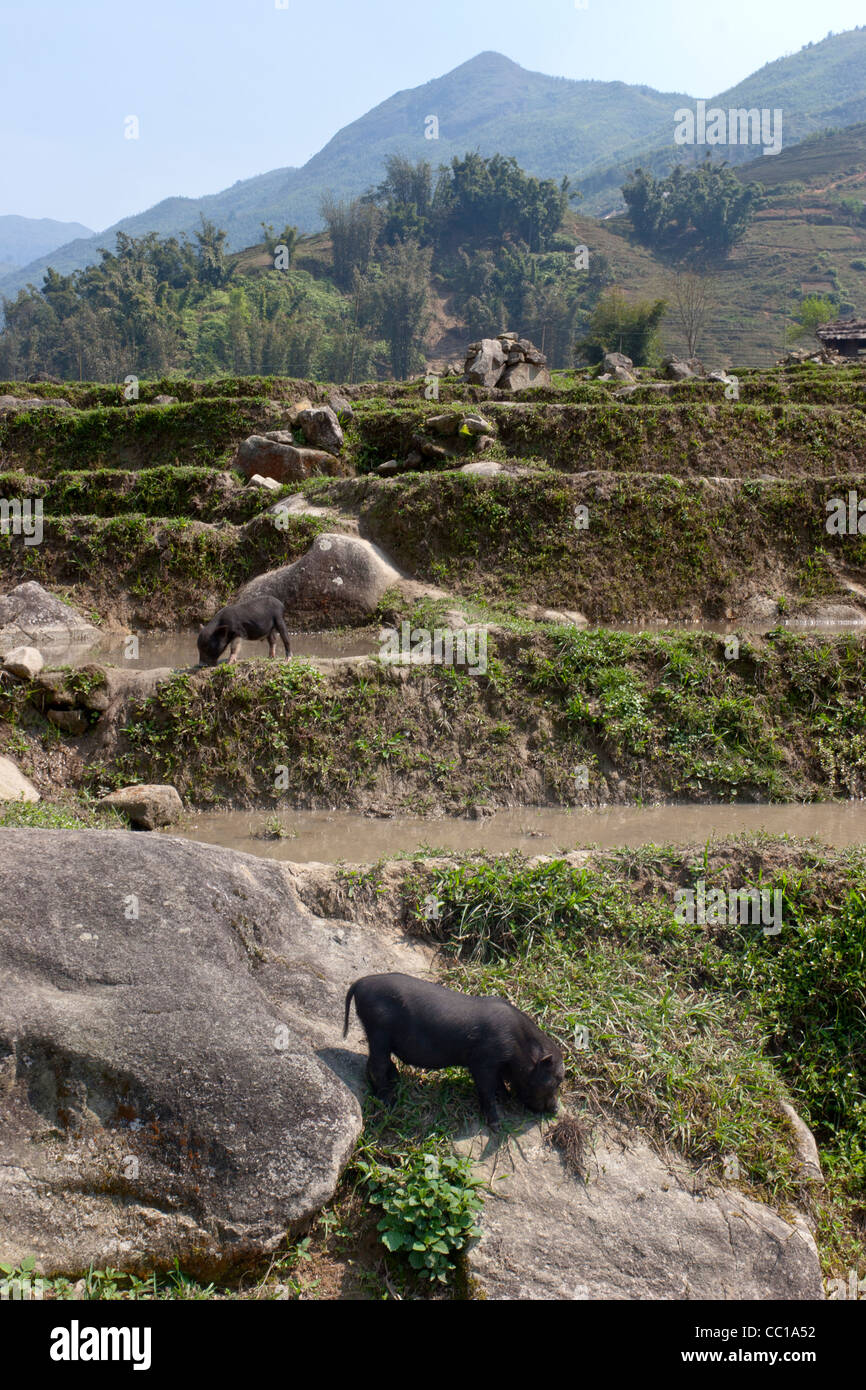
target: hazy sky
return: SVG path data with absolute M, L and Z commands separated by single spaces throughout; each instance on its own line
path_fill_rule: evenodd
M 500 0 L 484 6 L 461 0 L 124 0 L 4 0 L 0 26 L 0 212 L 79 221 L 99 230 L 170 195 L 203 195 L 272 168 L 302 164 L 340 128 L 391 95 L 438 77 L 481 51 L 494 49 L 532 70 L 575 78 L 619 80 L 705 97 L 726 89 L 769 61 L 866 20 L 862 0 L 723 0 L 691 6 L 680 0 L 579 0 Z M 134 114 L 140 121 L 139 140 L 124 139 L 124 119 Z

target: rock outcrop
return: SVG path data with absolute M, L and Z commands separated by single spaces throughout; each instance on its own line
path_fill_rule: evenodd
M 483 1234 L 468 1255 L 468 1271 L 476 1291 L 491 1300 L 728 1300 L 815 1300 L 823 1298 L 820 1267 L 815 1242 L 802 1218 L 785 1219 L 771 1207 L 754 1202 L 732 1187 L 701 1189 L 695 1174 L 679 1161 L 665 1162 L 636 1136 L 601 1132 L 588 1152 L 585 1181 L 569 1170 L 558 1153 L 544 1138 L 540 1124 L 529 1120 L 510 1142 L 492 1144 L 483 1133 L 464 1138 L 457 1148 L 478 1158 L 481 1173 L 492 1180 L 481 1220 Z
M 300 902 L 287 869 L 276 863 L 176 838 L 119 831 L 1 830 L 0 835 L 0 1206 L 0 1262 L 16 1265 L 29 1254 L 41 1273 L 80 1273 L 90 1265 L 142 1272 L 174 1264 L 204 1279 L 275 1251 L 330 1199 L 361 1127 L 358 1101 L 364 1058 L 341 1044 L 343 997 L 348 984 L 361 974 L 394 968 L 423 973 L 420 952 L 363 928 L 314 917 Z
M 687 362 L 672 355 L 668 355 L 662 361 L 662 366 L 667 377 L 675 381 L 692 379 L 695 374 Z

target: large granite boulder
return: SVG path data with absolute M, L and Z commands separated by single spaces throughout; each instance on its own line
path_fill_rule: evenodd
M 605 354 L 603 361 L 604 370 L 612 373 L 618 368 L 627 371 L 631 374 L 633 367 L 633 361 L 626 355 L 620 352 L 614 351 Z
M 364 620 L 374 613 L 381 597 L 401 576 L 376 547 L 366 540 L 336 532 L 320 535 L 307 553 L 294 563 L 256 577 L 243 587 L 238 599 L 247 599 L 270 593 L 281 599 L 286 607 L 288 624 L 315 622 L 320 625 Z
M 316 917 L 302 905 L 285 865 L 177 838 L 126 831 L 0 830 L 0 1251 L 0 1263 L 15 1265 L 32 1255 L 41 1274 L 79 1274 L 91 1265 L 141 1272 L 171 1267 L 175 1260 L 202 1279 L 276 1251 L 330 1199 L 361 1128 L 362 1055 L 346 1050 L 341 1039 L 344 991 L 360 974 L 395 969 L 418 973 L 417 951 L 362 927 Z
M 134 826 L 146 830 L 153 830 L 173 824 L 182 816 L 183 804 L 175 786 L 159 784 L 137 784 L 117 789 L 99 800 L 100 807 L 115 810 L 126 817 Z
M 273 431 L 263 435 L 251 435 L 239 445 L 234 461 L 235 466 L 249 479 L 255 475 L 272 478 L 282 484 L 299 482 L 316 475 L 351 476 L 351 467 L 327 451 L 294 445 L 290 431 Z

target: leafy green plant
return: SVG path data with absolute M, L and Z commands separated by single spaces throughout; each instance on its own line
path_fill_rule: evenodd
M 382 1207 L 385 1213 L 377 1225 L 383 1243 L 389 1251 L 403 1253 L 421 1277 L 445 1283 L 455 1267 L 452 1256 L 461 1251 L 469 1240 L 480 1235 L 475 1219 L 483 1204 L 477 1190 L 481 1182 L 473 1173 L 471 1161 L 457 1156 L 420 1152 L 408 1157 L 399 1169 L 375 1163 L 358 1162 L 371 1202 Z

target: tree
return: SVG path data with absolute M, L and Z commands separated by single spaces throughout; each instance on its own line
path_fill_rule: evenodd
M 667 178 L 658 180 L 641 168 L 636 169 L 622 190 L 636 238 L 643 244 L 655 250 L 670 253 L 680 258 L 690 256 L 698 259 L 726 257 L 734 245 L 744 236 L 762 192 L 758 184 L 743 184 L 725 163 L 713 165 L 709 153 L 701 165 L 687 169 L 678 164 Z
M 816 330 L 820 324 L 833 320 L 837 314 L 837 307 L 830 299 L 817 295 L 807 295 L 801 300 L 795 320 L 788 333 L 789 341 L 797 341 L 806 338 L 817 338 Z
M 410 240 L 396 242 L 383 250 L 377 274 L 370 284 L 367 297 L 366 316 L 387 339 L 392 372 L 396 379 L 406 379 L 416 365 L 428 321 L 427 300 L 432 251 Z
M 608 351 L 619 351 L 631 358 L 635 365 L 645 365 L 657 352 L 657 330 L 667 308 L 665 299 L 638 301 L 630 304 L 620 290 L 612 289 L 601 296 L 591 315 L 587 335 L 578 345 L 578 357 L 598 363 Z
M 688 271 L 678 271 L 671 279 L 670 290 L 674 318 L 686 341 L 687 355 L 692 358 L 697 355 L 697 347 L 715 302 L 707 276 Z
M 286 248 L 286 269 L 290 268 L 295 256 L 299 234 L 297 226 L 287 224 L 279 236 L 275 235 L 273 225 L 263 221 L 261 225 L 263 232 L 263 240 L 268 256 L 275 257 L 278 245 Z
M 201 282 L 216 287 L 222 287 L 232 275 L 234 267 L 228 264 L 225 251 L 226 231 L 219 228 L 201 214 L 201 228 L 194 233 L 198 246 L 198 277 Z
M 382 223 L 382 213 L 373 203 L 358 199 L 347 202 L 335 200 L 330 193 L 322 198 L 320 205 L 321 214 L 327 225 L 331 240 L 333 279 L 345 291 L 352 287 L 355 272 L 365 274 L 372 258 Z

